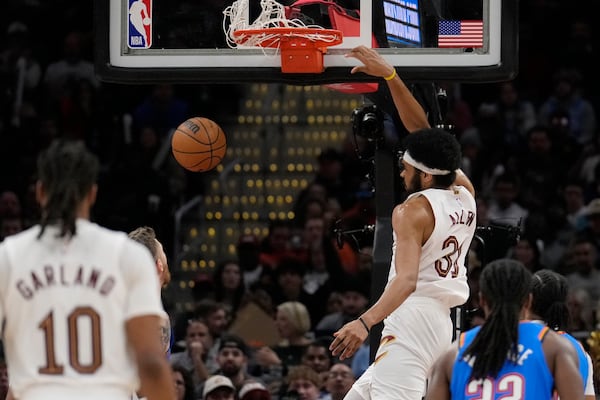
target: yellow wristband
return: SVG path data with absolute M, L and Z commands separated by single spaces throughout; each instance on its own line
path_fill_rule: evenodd
M 387 81 L 389 81 L 395 78 L 397 74 L 395 67 L 392 74 L 386 77 L 382 77 Z

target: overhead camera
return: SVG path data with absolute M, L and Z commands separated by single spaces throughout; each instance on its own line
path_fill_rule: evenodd
M 370 141 L 377 141 L 383 139 L 383 128 L 384 114 L 375 104 L 370 104 L 354 109 L 352 113 L 352 126 L 354 135 L 360 136 Z

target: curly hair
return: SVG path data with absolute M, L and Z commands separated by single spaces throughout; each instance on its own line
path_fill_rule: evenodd
M 183 399 L 184 400 L 194 400 L 196 399 L 194 383 L 193 382 L 192 376 L 186 368 L 179 364 L 174 364 L 170 367 L 172 367 L 172 372 L 175 373 L 175 372 L 180 373 L 183 379 L 184 383 L 184 389 L 185 393 Z
M 406 151 L 416 160 L 431 168 L 450 171 L 450 173 L 445 175 L 434 175 L 435 185 L 445 187 L 450 186 L 454 181 L 456 177 L 456 170 L 461 167 L 462 157 L 461 146 L 456 138 L 448 132 L 439 128 L 427 128 L 415 132 L 409 135 L 405 138 L 403 143 Z

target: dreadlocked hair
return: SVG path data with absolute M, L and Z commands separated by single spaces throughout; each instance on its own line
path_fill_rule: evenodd
M 480 279 L 480 293 L 485 299 L 490 309 L 490 312 L 477 335 L 465 351 L 465 359 L 469 359 L 474 361 L 471 378 L 475 380 L 491 377 L 495 379 L 507 359 L 516 362 L 518 355 L 519 314 L 522 307 L 527 301 L 531 286 L 531 274 L 520 262 L 510 259 L 500 259 L 487 264 L 483 269 Z
M 42 209 L 41 228 L 38 238 L 42 236 L 47 225 L 57 225 L 61 228 L 58 237 L 73 236 L 76 232 L 76 225 L 77 211 L 80 204 L 97 180 L 99 165 L 98 159 L 87 150 L 83 142 L 76 141 L 56 140 L 40 154 L 37 161 L 38 179 L 41 183 L 47 197 L 47 202 Z
M 569 320 L 569 310 L 567 305 L 568 285 L 567 281 L 565 277 L 553 271 L 546 269 L 542 269 L 533 274 L 531 290 L 533 298 L 532 303 L 532 311 L 538 316 L 551 328 L 555 330 L 564 330 L 568 326 Z

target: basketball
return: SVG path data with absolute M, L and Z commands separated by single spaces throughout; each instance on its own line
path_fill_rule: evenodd
M 190 171 L 197 172 L 203 172 L 211 170 L 221 163 L 226 153 L 227 147 L 225 134 L 221 127 L 215 122 L 209 119 L 202 117 L 194 117 L 185 121 L 178 126 L 172 137 L 172 152 L 177 162 L 184 168 Z

